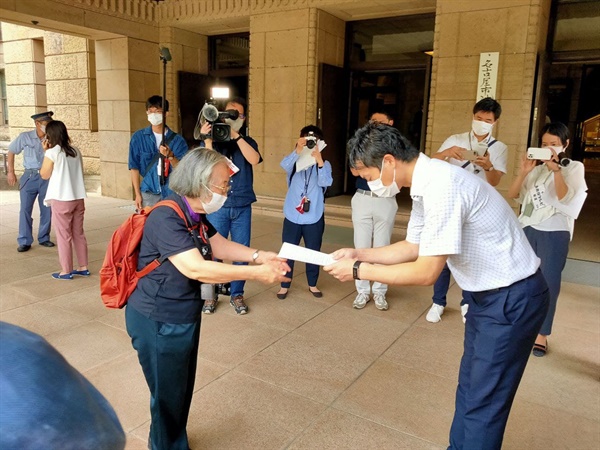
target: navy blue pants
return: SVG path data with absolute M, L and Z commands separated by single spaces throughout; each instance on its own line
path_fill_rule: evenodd
M 200 317 L 197 322 L 186 324 L 174 324 L 159 322 L 147 318 L 132 307 L 127 306 L 125 311 L 126 325 L 150 390 L 151 400 L 150 404 L 151 416 L 150 438 L 152 443 L 152 450 L 189 450 L 186 428 L 194 388 L 200 332 Z
M 434 285 L 434 293 L 432 299 L 434 304 L 440 305 L 445 307 L 447 303 L 446 297 L 449 289 L 450 282 L 451 272 L 447 264 L 446 263 Z M 466 303 L 463 293 L 463 297 L 460 304 L 463 305 Z
M 318 251 L 321 249 L 325 223 L 323 214 L 320 219 L 314 224 L 303 225 L 297 224 L 286 219 L 284 219 L 282 235 L 282 242 L 298 245 L 303 238 L 304 244 L 306 248 Z M 308 285 L 312 287 L 316 286 L 318 280 L 320 268 L 318 265 L 306 264 L 306 274 Z M 288 260 L 291 271 L 286 274 L 286 277 L 292 278 L 293 275 L 294 261 Z M 292 282 L 285 282 L 280 284 L 282 288 L 289 288 Z
M 542 274 L 539 269 L 534 275 L 506 287 L 482 292 L 462 292 L 469 305 L 469 316 L 465 326 L 464 353 L 461 361 L 456 398 L 455 414 L 450 432 L 450 449 L 500 449 L 506 424 L 513 400 L 525 368 L 535 340 L 548 309 L 549 296 L 548 288 Z
M 33 241 L 33 224 L 32 213 L 34 204 L 37 197 L 40 213 L 40 222 L 38 230 L 38 242 L 42 243 L 50 240 L 51 218 L 51 208 L 44 205 L 44 201 L 48 186 L 48 180 L 43 180 L 37 171 L 26 170 L 19 180 L 20 198 L 19 227 L 19 234 L 17 241 L 19 245 L 32 245 Z
M 549 289 L 550 299 L 548 312 L 539 333 L 546 336 L 551 334 L 553 322 L 561 285 L 561 275 L 566 263 L 569 248 L 570 234 L 568 231 L 556 231 L 550 232 L 537 230 L 531 227 L 525 227 L 524 230 L 526 236 L 534 251 L 541 261 L 540 269 L 546 280 Z

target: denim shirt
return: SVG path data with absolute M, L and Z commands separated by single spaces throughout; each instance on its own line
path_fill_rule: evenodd
M 239 148 L 237 142 L 231 141 L 225 142 L 213 143 L 213 148 L 218 152 L 231 159 L 236 166 L 240 169 L 238 173 L 234 174 L 231 178 L 231 188 L 224 206 L 229 208 L 244 207 L 249 205 L 257 200 L 253 187 L 253 166 L 247 161 Z M 258 144 L 251 138 L 247 136 L 241 136 L 252 148 L 258 152 Z M 259 165 L 263 160 L 259 152 Z
M 304 225 L 316 223 L 320 219 L 324 212 L 324 188 L 331 186 L 333 181 L 331 164 L 325 160 L 322 169 L 316 164 L 302 171 L 294 173 L 291 180 L 289 179 L 299 155 L 294 150 L 290 155 L 286 156 L 280 163 L 281 167 L 285 170 L 288 181 L 288 191 L 284 203 L 284 214 L 287 219 L 296 224 Z M 300 204 L 301 200 L 305 194 L 311 201 L 309 212 L 301 213 L 295 208 Z
M 141 192 L 149 192 L 153 194 L 161 194 L 161 198 L 166 198 L 171 192 L 168 186 L 168 176 L 163 186 L 161 186 L 157 171 L 158 159 L 152 165 L 146 174 L 146 169 L 157 153 L 158 149 L 153 131 L 151 126 L 137 131 L 132 136 L 129 149 L 129 169 L 137 169 L 143 177 L 141 188 Z M 168 144 L 175 157 L 179 160 L 185 155 L 188 150 L 187 142 L 179 135 L 171 138 L 174 132 L 167 128 L 165 136 L 166 140 L 172 139 Z
M 41 143 L 41 139 L 37 136 L 37 132 L 35 129 L 30 131 L 24 132 L 19 134 L 16 139 L 9 144 L 8 149 L 12 154 L 19 154 L 23 151 L 23 161 L 24 169 L 40 169 L 42 165 L 45 153 Z

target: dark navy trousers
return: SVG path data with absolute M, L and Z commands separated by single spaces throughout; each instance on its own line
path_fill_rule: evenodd
M 42 243 L 50 240 L 51 218 L 51 208 L 44 205 L 44 201 L 48 186 L 48 180 L 43 180 L 37 170 L 26 170 L 19 180 L 20 198 L 19 227 L 19 235 L 17 241 L 19 245 L 30 245 L 34 242 L 33 233 L 33 224 L 32 213 L 34 204 L 37 197 L 40 213 L 40 222 L 38 230 L 38 241 Z
M 535 274 L 507 287 L 480 292 L 463 292 L 469 306 L 468 319 L 465 325 L 464 352 L 461 362 L 456 397 L 455 413 L 450 432 L 450 449 L 488 450 L 501 448 L 504 432 L 513 400 L 530 355 L 533 344 L 548 310 L 549 295 L 548 288 L 542 273 L 539 269 Z
M 449 289 L 450 282 L 451 272 L 447 264 L 446 263 L 434 285 L 434 293 L 432 299 L 434 304 L 440 305 L 445 307 L 447 305 L 447 301 L 446 297 Z M 463 293 L 463 297 L 460 304 L 463 305 L 467 302 L 466 301 Z
M 150 403 L 151 417 L 150 438 L 153 450 L 189 450 L 186 427 L 194 389 L 200 331 L 200 317 L 197 322 L 186 324 L 174 324 L 155 321 L 146 317 L 132 307 L 127 306 L 125 311 L 126 325 L 150 391 Z
M 541 261 L 540 268 L 549 288 L 550 300 L 548 312 L 539 333 L 545 336 L 551 335 L 553 322 L 561 285 L 561 278 L 562 272 L 565 266 L 568 253 L 570 240 L 570 233 L 567 231 L 554 231 L 550 232 L 537 230 L 531 227 L 525 227 L 524 230 L 526 236 L 534 251 Z
M 282 242 L 298 245 L 303 238 L 305 247 L 312 250 L 320 251 L 321 247 L 325 223 L 324 215 L 314 224 L 303 225 L 297 224 L 286 219 L 284 219 L 282 234 Z M 315 287 L 318 281 L 320 266 L 306 263 L 306 275 L 309 286 Z M 291 279 L 293 275 L 294 264 L 293 260 L 286 261 L 292 270 L 285 275 Z M 286 288 L 290 288 L 291 282 L 283 282 L 280 287 Z

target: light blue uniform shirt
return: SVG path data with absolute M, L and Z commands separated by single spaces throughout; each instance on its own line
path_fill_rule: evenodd
M 41 168 L 44 157 L 44 151 L 41 143 L 41 139 L 37 136 L 37 132 L 35 129 L 30 131 L 24 132 L 18 135 L 16 139 L 9 144 L 8 149 L 12 154 L 19 154 L 23 151 L 23 161 L 24 169 L 35 169 L 39 170 Z
M 295 172 L 290 182 L 289 178 L 299 156 L 294 150 L 290 155 L 286 156 L 280 163 L 281 167 L 285 170 L 288 181 L 288 190 L 284 204 L 284 214 L 287 219 L 294 223 L 301 225 L 306 225 L 315 223 L 320 219 L 324 212 L 324 188 L 331 186 L 333 181 L 331 164 L 325 160 L 322 169 L 316 164 L 300 172 Z M 311 202 L 309 211 L 302 214 L 295 209 L 305 194 Z

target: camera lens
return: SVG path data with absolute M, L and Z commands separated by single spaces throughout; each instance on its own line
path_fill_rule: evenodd
M 214 141 L 219 142 L 223 142 L 229 140 L 230 136 L 230 129 L 229 125 L 220 123 L 214 123 L 212 127 L 212 137 Z
M 306 140 L 306 147 L 310 149 L 313 149 L 316 145 L 316 141 L 314 140 Z

